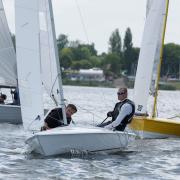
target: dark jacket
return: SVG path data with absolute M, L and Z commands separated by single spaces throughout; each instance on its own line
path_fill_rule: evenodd
M 47 116 L 44 121 L 46 122 L 49 128 L 55 128 L 60 126 L 64 126 L 63 119 L 63 117 L 62 108 L 56 108 L 52 110 L 51 111 Z M 71 120 L 72 119 L 67 117 L 67 123 L 70 124 Z

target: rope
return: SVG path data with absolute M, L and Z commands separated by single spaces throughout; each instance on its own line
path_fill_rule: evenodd
M 57 105 L 57 100 L 56 102 L 53 92 L 52 94 L 53 90 L 53 89 L 55 85 L 57 79 L 59 75 L 58 73 L 54 81 L 50 92 L 50 96 L 53 101 L 54 101 L 55 105 Z
M 83 28 L 84 34 L 85 32 L 86 39 L 88 43 L 88 45 L 89 43 L 90 45 L 88 36 L 87 32 L 83 18 L 80 7 L 77 0 L 75 0 L 76 6 L 77 7 L 80 18 Z
M 97 117 L 98 119 L 102 119 L 102 117 L 98 115 L 97 115 L 93 112 L 88 109 L 87 109 L 83 107 L 81 107 L 81 106 L 76 104 L 76 106 L 82 110 L 83 110 L 93 115 L 93 117 Z M 67 100 L 68 102 L 68 104 L 72 104 L 74 103 Z M 101 111 L 97 111 L 97 110 L 96 108 L 96 112 L 99 112 Z
M 35 119 L 31 121 L 27 128 L 28 131 L 32 131 L 30 128 L 35 121 L 37 120 L 41 120 L 40 117 L 40 115 L 38 115 Z

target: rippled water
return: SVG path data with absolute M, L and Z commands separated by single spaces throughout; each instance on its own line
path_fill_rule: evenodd
M 77 154 L 75 153 L 70 155 L 44 158 L 44 157 L 38 155 L 28 154 L 24 141 L 27 135 L 24 131 L 22 126 L 4 124 L 0 124 L 0 179 L 71 179 L 148 179 L 180 179 L 180 139 L 167 139 L 145 140 L 135 140 L 125 151 L 114 154 L 88 154 L 82 153 Z M 116 100 L 116 93 L 117 89 L 105 88 L 73 87 L 67 86 L 65 88 L 65 96 L 68 100 L 68 103 L 75 103 L 78 107 L 78 113 L 74 117 L 74 122 L 81 124 L 96 124 L 102 121 L 106 116 L 106 112 L 112 109 Z M 164 117 L 170 117 L 180 113 L 180 91 L 160 91 L 159 108 L 159 116 Z M 48 99 L 46 99 L 46 106 L 50 105 Z M 132 89 L 129 92 L 130 99 L 132 96 Z

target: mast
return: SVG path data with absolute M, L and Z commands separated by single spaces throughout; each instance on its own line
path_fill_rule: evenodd
M 58 74 L 56 75 L 58 76 L 57 79 L 59 81 L 60 97 L 61 107 L 62 105 L 63 118 L 64 124 L 67 125 L 67 121 L 65 109 L 65 101 L 63 91 L 62 82 L 62 78 L 60 69 L 60 65 L 58 53 L 56 38 L 55 28 L 54 21 L 54 17 L 52 8 L 52 4 L 51 0 L 48 0 L 50 15 L 51 21 L 52 33 L 54 45 L 55 54 L 56 58 L 57 70 Z
M 156 117 L 157 102 L 158 90 L 158 86 L 160 79 L 160 75 L 162 62 L 163 56 L 163 50 L 165 35 L 167 21 L 168 11 L 169 4 L 169 0 L 166 0 L 166 11 L 164 21 L 164 25 L 162 37 L 162 40 L 160 52 L 160 60 L 158 68 L 157 77 L 155 88 L 155 96 L 154 100 L 153 109 L 152 116 L 153 118 Z

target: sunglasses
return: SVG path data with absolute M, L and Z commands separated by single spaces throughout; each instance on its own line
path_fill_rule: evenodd
M 125 92 L 117 92 L 117 95 L 121 95 L 125 94 Z

